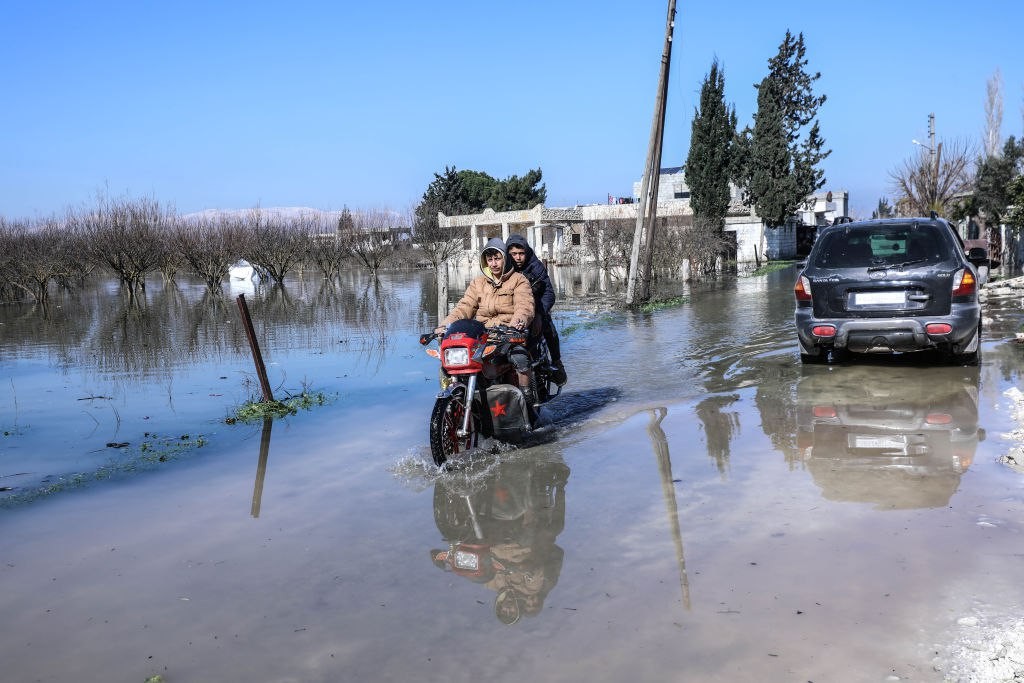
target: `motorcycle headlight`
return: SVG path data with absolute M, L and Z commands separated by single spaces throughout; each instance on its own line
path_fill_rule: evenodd
M 480 563 L 480 557 L 476 554 L 457 550 L 455 553 L 454 565 L 459 569 L 470 570 L 475 571 L 479 569 Z
M 445 350 L 445 366 L 463 366 L 469 364 L 469 349 L 465 347 L 453 347 Z

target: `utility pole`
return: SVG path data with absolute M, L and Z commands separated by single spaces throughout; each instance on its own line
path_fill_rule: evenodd
M 646 164 L 642 182 L 631 254 L 629 276 L 627 285 L 626 304 L 631 307 L 650 299 L 651 270 L 656 222 L 656 215 L 667 93 L 676 1 L 669 0 L 666 24 L 666 33 Z M 643 249 L 643 271 L 641 274 L 641 245 Z M 636 290 L 639 279 L 641 291 Z

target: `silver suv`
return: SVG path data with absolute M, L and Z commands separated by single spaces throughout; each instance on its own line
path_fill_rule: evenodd
M 980 346 L 981 308 L 978 299 L 979 278 L 976 264 L 987 263 L 984 248 L 966 250 L 957 232 L 943 219 L 934 217 L 886 219 L 846 223 L 822 229 L 795 284 L 796 309 L 795 320 L 803 362 L 839 361 L 846 352 L 871 353 L 899 353 L 938 349 L 955 363 L 976 365 Z

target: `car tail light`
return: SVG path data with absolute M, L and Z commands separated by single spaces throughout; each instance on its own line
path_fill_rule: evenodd
M 925 327 L 927 334 L 934 335 L 942 335 L 949 334 L 952 330 L 952 325 L 945 323 L 928 323 Z
M 834 337 L 836 333 L 836 328 L 831 325 L 817 325 L 812 328 L 812 333 L 819 337 Z
M 975 294 L 977 283 L 972 273 L 966 269 L 962 269 L 955 274 L 953 280 L 953 287 L 952 296 L 969 296 Z
M 951 415 L 944 413 L 931 413 L 926 416 L 925 423 L 931 425 L 947 425 L 952 423 L 953 419 Z
M 837 416 L 837 412 L 833 406 L 814 406 L 812 412 L 813 416 L 816 418 L 834 418 Z
M 797 280 L 794 287 L 794 292 L 797 302 L 803 301 L 808 302 L 812 301 L 811 290 L 811 284 L 809 278 L 803 275 L 801 275 Z

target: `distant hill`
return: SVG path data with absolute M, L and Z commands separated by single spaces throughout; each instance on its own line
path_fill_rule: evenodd
M 228 218 L 232 217 L 243 218 L 250 216 L 255 210 L 268 218 L 289 221 L 302 218 L 319 220 L 324 225 L 336 226 L 343 211 L 327 211 L 306 207 L 260 207 L 258 208 L 236 209 L 209 209 L 184 215 L 180 217 L 187 220 L 212 220 L 223 217 Z

